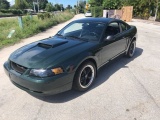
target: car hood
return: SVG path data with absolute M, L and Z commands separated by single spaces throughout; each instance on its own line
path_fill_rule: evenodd
M 18 64 L 25 67 L 30 68 L 44 68 L 48 67 L 48 66 L 51 62 L 55 61 L 59 58 L 61 57 L 62 58 L 66 56 L 72 56 L 73 54 L 72 55 L 73 51 L 76 55 L 75 51 L 76 52 L 78 53 L 78 50 L 82 50 L 85 46 L 88 50 L 88 46 L 92 46 L 91 43 L 91 42 L 76 40 L 70 40 L 57 37 L 51 37 L 53 38 L 49 38 L 42 40 L 26 45 L 27 46 L 22 47 L 11 54 L 9 60 Z

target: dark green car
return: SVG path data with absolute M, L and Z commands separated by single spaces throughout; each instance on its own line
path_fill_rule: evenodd
M 13 84 L 22 89 L 28 92 L 45 95 L 55 94 L 69 90 L 73 88 L 79 91 L 84 91 L 88 89 L 93 83 L 95 79 L 97 71 L 100 67 L 123 53 L 124 54 L 131 58 L 134 54 L 136 46 L 136 42 L 137 30 L 135 26 L 131 26 L 124 22 L 120 20 L 105 18 L 86 18 L 74 21 L 69 24 L 57 33 L 55 36 L 38 41 L 32 43 L 20 48 L 11 54 L 7 62 L 4 63 L 4 67 L 6 72 Z

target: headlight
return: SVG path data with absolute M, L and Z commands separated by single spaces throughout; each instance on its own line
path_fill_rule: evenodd
M 32 76 L 43 77 L 48 77 L 52 76 L 63 73 L 63 69 L 59 67 L 60 68 L 48 69 L 44 70 L 46 69 L 32 69 L 30 72 L 31 77 Z

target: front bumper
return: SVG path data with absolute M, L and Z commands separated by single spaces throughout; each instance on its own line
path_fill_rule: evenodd
M 28 75 L 22 74 L 20 74 L 15 71 L 11 69 L 8 62 L 5 62 L 4 65 L 4 69 L 6 73 L 9 77 L 11 81 L 13 84 L 21 89 L 26 91 L 32 94 L 45 95 L 51 95 L 63 92 L 71 89 L 72 88 L 72 84 L 74 76 L 74 73 L 69 73 L 71 74 L 65 73 L 51 77 L 41 78 L 33 77 Z

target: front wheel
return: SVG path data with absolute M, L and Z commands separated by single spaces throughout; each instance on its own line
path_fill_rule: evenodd
M 75 90 L 82 91 L 86 91 L 92 84 L 95 78 L 96 74 L 96 69 L 95 65 L 91 62 L 87 62 L 83 64 L 77 69 L 77 70 L 75 74 L 73 85 L 73 87 Z
M 134 53 L 135 53 L 136 45 L 136 41 L 132 41 L 127 52 L 127 57 L 131 57 L 129 58 L 133 57 Z

